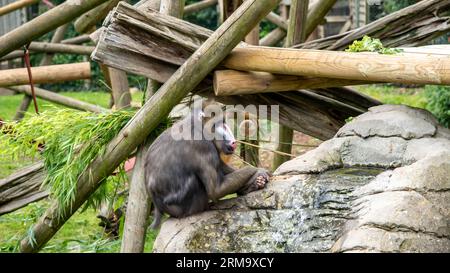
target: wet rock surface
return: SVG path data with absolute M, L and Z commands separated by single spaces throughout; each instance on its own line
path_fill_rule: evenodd
M 241 197 L 220 201 L 210 211 L 182 219 L 168 219 L 163 225 L 154 246 L 154 252 L 450 252 L 450 134 L 447 129 L 440 127 L 432 115 L 426 111 L 402 106 L 384 105 L 375 107 L 341 128 L 334 138 L 323 143 L 318 148 L 284 164 L 277 169 L 272 180 L 265 189 Z

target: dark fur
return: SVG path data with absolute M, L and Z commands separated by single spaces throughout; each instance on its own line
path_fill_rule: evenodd
M 240 191 L 244 193 L 258 189 L 258 187 L 252 186 L 255 182 L 258 174 L 268 177 L 266 172 L 256 168 L 246 168 L 241 174 L 224 163 L 220 158 L 220 153 L 225 150 L 226 141 L 190 140 L 173 140 L 169 128 L 153 142 L 146 156 L 145 169 L 145 176 L 147 187 L 155 206 L 155 220 L 150 227 L 157 228 L 160 224 L 162 214 L 167 213 L 173 217 L 180 218 L 204 211 L 209 208 L 209 200 L 215 201 L 227 194 Z M 185 122 L 196 117 L 193 114 L 187 118 L 173 125 L 173 127 L 181 126 Z M 223 183 L 227 183 L 231 187 L 227 187 Z M 232 177 L 227 175 L 233 173 Z

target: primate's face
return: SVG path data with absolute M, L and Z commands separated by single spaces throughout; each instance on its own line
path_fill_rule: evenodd
M 226 123 L 220 123 L 215 125 L 216 142 L 216 145 L 223 153 L 228 155 L 233 154 L 237 146 L 237 143 L 235 138 L 232 132 L 229 127 Z

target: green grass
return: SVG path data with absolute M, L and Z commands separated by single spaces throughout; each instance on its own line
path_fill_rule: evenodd
M 93 104 L 101 106 L 107 108 L 109 103 L 110 94 L 105 92 L 61 92 L 57 94 L 59 94 Z M 22 101 L 23 95 L 19 94 L 18 95 L 6 96 L 0 96 L 0 118 L 4 120 L 11 120 L 14 116 L 18 107 Z M 51 106 L 63 107 L 50 102 L 37 98 L 39 111 L 41 112 L 47 110 Z M 132 98 L 134 102 L 140 102 L 142 99 L 142 92 L 132 94 Z M 27 112 L 33 114 L 34 112 L 34 108 L 31 104 Z
M 96 217 L 97 213 L 93 209 L 89 209 L 81 213 L 76 213 L 46 245 L 40 252 L 46 252 L 65 253 L 69 252 L 80 253 L 88 253 L 92 252 L 101 253 L 115 253 L 120 252 L 120 248 L 121 240 L 113 240 L 108 238 L 103 235 L 102 227 L 98 226 L 99 221 Z M 0 252 L 13 252 L 18 250 L 18 243 L 38 217 L 48 206 L 48 201 L 41 201 L 36 203 L 31 204 L 26 207 L 12 213 L 0 216 Z M 157 233 L 149 230 L 146 237 L 145 252 L 151 252 Z
M 402 104 L 414 107 L 421 108 L 426 108 L 427 104 L 427 99 L 424 92 L 423 88 L 401 88 L 385 85 L 380 84 L 378 85 L 374 85 L 356 86 L 355 89 L 380 101 L 386 104 Z

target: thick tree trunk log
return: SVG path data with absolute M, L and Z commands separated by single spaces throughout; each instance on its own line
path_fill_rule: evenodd
M 225 59 L 222 65 L 229 68 L 246 71 L 260 71 L 281 74 L 304 76 L 333 78 L 363 81 L 403 83 L 412 84 L 439 84 L 446 85 L 450 84 L 450 55 L 411 53 L 406 52 L 390 55 L 366 52 L 358 53 L 301 49 L 290 49 L 248 46 L 244 48 L 237 48 Z
M 89 10 L 90 10 L 108 0 L 68 0 L 43 14 L 0 37 L 0 57 L 2 57 L 10 52 L 23 46 L 44 34 L 56 28 L 69 22 Z
M 242 95 L 262 93 L 289 91 L 303 89 L 325 88 L 355 85 L 360 85 L 373 83 L 373 82 L 326 78 L 299 76 L 273 74 L 265 72 L 249 72 L 233 70 L 218 70 L 214 72 L 214 91 L 217 96 Z
M 108 111 L 108 109 L 95 105 L 81 101 L 49 91 L 41 88 L 35 87 L 35 93 L 36 97 L 61 105 L 74 109 L 84 111 L 88 111 L 92 112 L 97 113 Z M 17 92 L 26 94 L 31 97 L 31 88 L 25 85 L 23 86 L 12 86 L 8 88 Z
M 16 10 L 33 4 L 38 2 L 40 0 L 16 0 L 16 1 L 1 7 L 0 8 L 0 16 L 7 14 Z
M 108 2 L 104 3 L 97 7 L 85 13 L 78 18 L 74 23 L 75 30 L 79 33 L 88 33 L 95 28 L 96 24 L 105 18 L 111 9 L 115 7 L 121 0 L 108 0 Z
M 247 0 L 208 40 L 187 60 L 159 90 L 136 114 L 133 118 L 107 146 L 104 154 L 98 156 L 83 173 L 79 176 L 77 192 L 73 203 L 67 207 L 61 208 L 56 203 L 44 213 L 33 228 L 34 241 L 27 237 L 22 240 L 20 248 L 22 252 L 36 252 L 46 243 L 99 186 L 102 180 L 112 172 L 138 145 L 142 143 L 152 130 L 168 115 L 172 108 L 176 105 L 208 75 L 264 16 L 268 14 L 279 2 L 278 0 Z M 119 5 L 127 5 L 123 3 Z
M 89 61 L 84 63 L 80 63 L 56 65 L 38 67 L 34 67 L 31 69 L 33 77 L 34 84 L 49 83 L 75 80 L 86 79 L 90 78 L 90 65 Z M 27 70 L 26 68 L 17 68 L 19 69 L 0 70 L 0 86 L 10 86 L 28 84 L 29 80 Z
M 45 175 L 43 164 L 42 161 L 20 170 L 6 178 L 0 180 L 0 215 L 8 213 L 23 207 L 32 202 L 35 202 L 48 196 L 48 192 L 41 189 L 41 185 L 44 179 Z

